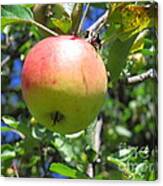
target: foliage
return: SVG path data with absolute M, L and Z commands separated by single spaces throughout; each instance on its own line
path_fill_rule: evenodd
M 1 147 L 2 173 L 4 176 L 17 177 L 43 177 L 93 179 L 153 180 L 157 179 L 157 79 L 148 79 L 133 85 L 128 84 L 125 78 L 136 75 L 144 72 L 151 68 L 157 70 L 157 14 L 157 4 L 148 2 L 133 3 L 92 3 L 86 16 L 79 35 L 83 37 L 86 35 L 86 29 L 96 21 L 108 8 L 110 12 L 103 29 L 100 30 L 99 35 L 102 46 L 97 49 L 101 55 L 103 59 L 108 72 L 110 81 L 108 85 L 108 94 L 104 105 L 97 120 L 89 126 L 86 130 L 76 134 L 63 136 L 57 133 L 53 133 L 40 125 L 30 114 L 23 100 L 21 92 L 21 69 L 26 55 L 32 46 L 42 39 L 52 34 L 73 34 L 77 33 L 81 18 L 85 10 L 86 4 L 81 4 L 69 3 L 49 5 L 7 5 L 1 7 L 2 16 L 1 21 L 2 25 L 1 38 L 1 51 L 2 61 L 1 65 L 2 89 L 1 93 L 2 112 L 1 129 L 2 143 Z M 99 150 L 96 146 L 94 136 L 96 132 L 96 127 L 100 117 L 103 122 L 99 140 L 101 142 Z M 92 166 L 93 172 L 93 177 L 89 173 L 88 166 Z

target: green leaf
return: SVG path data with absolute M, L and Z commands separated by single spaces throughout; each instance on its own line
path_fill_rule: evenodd
M 119 152 L 119 157 L 121 158 L 125 156 L 127 156 L 131 153 L 131 149 L 127 149 L 123 148 L 125 149 L 120 149 Z
M 6 124 L 15 129 L 17 129 L 18 128 L 19 122 L 14 119 L 13 117 L 9 116 L 3 116 L 2 119 L 4 122 Z
M 142 49 L 141 52 L 144 56 L 155 56 L 157 52 L 155 50 L 151 49 Z
M 136 5 L 130 5 L 120 7 L 121 14 L 121 18 L 122 22 L 121 23 L 122 27 L 122 31 L 119 36 L 122 40 L 128 39 L 127 38 L 132 36 L 140 32 L 146 28 L 148 28 L 155 25 L 151 25 L 151 20 L 152 22 L 151 16 L 149 14 L 149 9 L 145 8 L 144 6 Z M 119 11 L 119 9 L 116 10 Z
M 125 3 L 112 3 L 111 5 L 108 22 L 107 23 L 108 29 L 104 34 L 103 38 L 101 39 L 105 40 L 102 42 L 108 42 L 114 38 L 116 37 L 120 39 L 122 41 L 128 40 L 130 38 L 134 35 L 139 33 L 145 29 L 148 28 L 154 27 L 157 22 L 157 16 L 155 12 L 157 12 L 157 7 L 156 7 L 152 5 L 148 7 L 137 5 Z
M 23 4 L 20 6 L 28 8 L 33 8 L 34 6 L 34 4 Z
M 2 162 L 3 161 L 14 158 L 16 155 L 17 154 L 13 151 L 5 150 L 6 151 L 2 152 L 1 157 Z
M 15 150 L 14 152 L 14 147 L 8 144 L 4 144 L 6 145 L 2 145 L 1 150 L 1 160 L 3 161 L 14 158 L 16 155 Z
M 111 80 L 114 82 L 116 82 L 117 81 L 122 70 L 125 66 L 126 64 L 126 60 L 129 53 L 131 47 L 136 37 L 136 35 L 135 35 L 130 38 L 130 39 L 123 41 L 117 38 L 112 44 L 109 50 L 108 64 L 107 65 L 108 69 L 110 72 L 111 76 Z
M 3 132 L 7 132 L 12 130 L 13 129 L 8 127 L 2 126 L 1 127 L 1 131 Z
M 47 23 L 46 25 L 53 30 L 54 30 L 59 33 L 62 34 L 64 34 L 69 33 L 71 28 L 72 24 L 71 16 L 73 9 L 75 3 L 66 3 L 60 4 L 62 3 L 58 3 L 56 4 L 51 6 L 51 14 L 48 20 L 47 19 Z
M 55 18 L 51 18 L 52 23 L 55 27 L 59 28 L 62 32 L 66 33 L 70 30 L 72 23 L 70 19 L 66 17 L 64 17 L 60 19 Z
M 52 12 L 54 13 L 54 17 L 57 18 L 61 18 L 63 16 L 70 17 L 72 13 L 75 3 L 58 3 L 53 5 L 52 6 Z
M 71 162 L 73 160 L 74 156 L 73 148 L 72 144 L 68 143 L 68 140 L 66 140 L 60 137 L 57 137 L 51 142 L 54 147 L 61 153 L 59 154 L 63 154 L 64 158 L 65 161 L 67 162 Z
M 75 169 L 69 167 L 63 164 L 59 163 L 52 163 L 50 167 L 50 171 L 61 174 L 61 175 L 66 176 L 72 178 L 77 178 L 77 172 L 79 172 Z
M 131 53 L 134 53 L 144 48 L 144 45 L 145 41 L 144 43 L 145 39 L 146 34 L 147 36 L 148 30 L 143 30 L 145 31 L 141 32 L 140 33 L 135 40 L 131 48 Z
M 130 179 L 134 177 L 134 173 L 131 172 L 128 167 L 127 164 L 120 160 L 116 158 L 109 156 L 108 155 L 107 160 L 108 162 L 118 167 L 123 173 L 125 175 L 129 178 L 127 179 Z
M 116 128 L 115 128 L 117 133 L 121 136 L 124 136 L 129 138 L 133 135 L 132 134 L 128 129 L 121 126 L 116 126 Z
M 14 146 L 13 146 L 9 144 L 5 144 L 1 146 L 1 151 L 10 150 L 14 150 Z
M 105 9 L 107 5 L 108 4 L 104 3 L 94 2 L 96 3 L 91 3 L 91 7 L 92 6 L 96 8 L 98 8 Z
M 2 30 L 6 25 L 11 24 L 25 22 L 27 22 L 32 19 L 33 19 L 33 15 L 30 9 L 22 6 L 20 5 L 4 5 L 3 7 L 2 5 L 1 14 L 1 22 Z
M 25 137 L 24 134 L 28 133 L 29 129 L 28 128 L 25 124 L 21 123 L 20 125 L 20 122 L 15 120 L 13 117 L 9 116 L 3 116 L 2 119 L 6 125 L 9 125 L 7 126 L 3 126 L 1 127 L 3 132 L 12 131 L 16 133 L 22 137 L 23 138 Z M 27 127 L 26 128 L 25 130 L 22 130 L 23 126 Z

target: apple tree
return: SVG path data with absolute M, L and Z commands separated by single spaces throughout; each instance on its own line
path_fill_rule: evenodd
M 99 179 L 116 180 L 120 179 L 129 180 L 157 180 L 157 48 L 157 3 L 144 2 L 94 3 L 72 3 L 5 5 L 1 5 L 1 78 L 2 82 L 1 99 L 2 110 L 1 129 L 1 145 L 2 175 L 12 177 L 40 177 L 72 179 Z

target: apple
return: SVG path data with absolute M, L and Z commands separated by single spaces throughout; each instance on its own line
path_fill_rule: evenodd
M 22 91 L 24 99 L 30 111 L 37 121 L 50 130 L 64 134 L 71 134 L 85 129 L 96 117 L 104 102 L 105 96 L 107 89 L 107 77 L 105 67 L 101 58 L 96 51 L 93 46 L 83 39 L 79 37 L 70 35 L 66 36 L 49 37 L 37 43 L 29 52 L 25 60 L 22 71 Z

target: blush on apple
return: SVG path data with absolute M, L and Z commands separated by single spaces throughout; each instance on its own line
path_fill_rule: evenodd
M 30 111 L 39 123 L 50 129 L 50 130 L 64 134 L 69 134 L 77 132 L 86 128 L 96 117 L 100 109 L 104 102 L 105 95 L 107 90 L 107 79 L 105 67 L 100 57 L 92 45 L 85 41 L 85 40 L 75 36 L 60 36 L 56 37 L 49 37 L 41 41 L 33 47 L 27 56 L 22 71 L 22 90 L 24 98 Z

